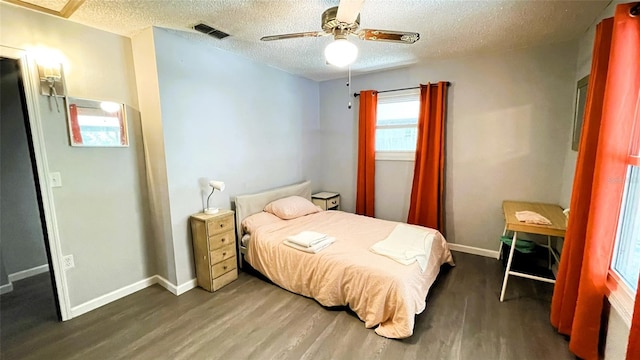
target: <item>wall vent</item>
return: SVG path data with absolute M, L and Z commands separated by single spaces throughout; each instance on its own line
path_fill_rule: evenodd
M 230 36 L 229 34 L 211 27 L 203 23 L 201 23 L 194 26 L 193 29 L 200 32 L 218 39 L 222 39 L 227 37 Z

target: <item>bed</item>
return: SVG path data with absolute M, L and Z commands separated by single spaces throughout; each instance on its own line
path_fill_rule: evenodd
M 371 246 L 387 237 L 399 223 L 372 218 L 339 211 L 322 211 L 293 219 L 276 221 L 258 226 L 248 235 L 241 225 L 247 217 L 262 212 L 265 206 L 275 200 L 294 195 L 311 200 L 311 185 L 309 181 L 251 195 L 238 196 L 235 201 L 238 238 L 245 240 L 240 243 L 240 250 L 248 264 L 279 286 L 294 293 L 313 298 L 324 306 L 349 306 L 365 324 L 367 328 L 376 327 L 375 331 L 378 335 L 390 338 L 406 338 L 413 334 L 415 315 L 425 310 L 427 293 L 438 275 L 441 265 L 447 263 L 454 265 L 446 240 L 437 230 L 420 227 L 433 235 L 426 268 L 422 271 L 418 264 L 404 265 L 368 250 Z M 336 242 L 317 254 L 306 253 L 287 246 L 282 242 L 287 236 L 296 234 L 304 230 L 320 232 L 336 238 Z

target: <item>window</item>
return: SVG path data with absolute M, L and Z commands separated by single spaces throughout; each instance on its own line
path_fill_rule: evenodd
M 379 94 L 377 110 L 376 135 L 376 160 L 414 160 L 417 140 L 417 126 L 419 110 L 419 90 L 408 91 Z
M 626 178 L 624 180 L 624 191 L 621 205 L 614 251 L 608 278 L 608 287 L 610 291 L 608 298 L 612 305 L 619 313 L 627 325 L 630 326 L 634 307 L 635 295 L 638 291 L 638 283 L 640 268 L 640 148 L 640 132 L 637 128 L 632 136 L 631 150 L 631 156 L 628 157 Z
M 640 167 L 631 165 L 629 167 L 618 229 L 618 234 L 612 264 L 612 268 L 619 277 L 633 292 L 637 291 L 640 268 Z

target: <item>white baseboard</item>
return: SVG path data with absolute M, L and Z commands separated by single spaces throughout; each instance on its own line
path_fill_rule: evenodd
M 450 250 L 482 256 L 497 259 L 498 257 L 498 251 L 485 249 L 464 245 L 452 243 L 448 243 Z
M 166 289 L 175 295 L 178 296 L 185 292 L 194 288 L 197 286 L 197 279 L 193 279 L 182 284 L 178 286 L 175 285 L 160 275 L 156 275 L 157 281 L 158 284 Z
M 79 305 L 71 308 L 71 318 L 76 317 L 105 305 L 143 289 L 153 285 L 158 284 L 177 296 L 196 287 L 197 285 L 197 279 L 193 279 L 178 286 L 175 285 L 160 275 L 155 275 L 137 282 L 91 300 Z M 11 286 L 11 284 L 2 286 Z
M 176 295 L 180 295 L 196 287 L 197 287 L 197 279 L 193 279 L 188 281 L 178 286 Z
M 0 287 L 0 295 L 8 293 L 13 291 L 13 285 L 10 281 L 8 284 L 2 285 Z
M 170 281 L 159 275 L 155 275 L 156 281 L 156 283 L 163 287 L 175 295 L 177 295 L 177 286 L 171 283 Z
M 124 297 L 157 283 L 157 279 L 155 275 L 111 292 L 71 308 L 71 318 L 76 317 Z
M 14 282 L 49 271 L 49 264 L 45 264 L 28 269 L 24 270 L 14 273 L 8 275 L 9 282 Z

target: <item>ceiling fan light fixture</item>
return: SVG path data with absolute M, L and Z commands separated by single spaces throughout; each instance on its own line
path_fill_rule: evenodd
M 356 45 L 343 38 L 338 38 L 326 46 L 324 53 L 326 58 L 327 62 L 331 64 L 339 67 L 343 67 L 353 63 L 356 59 L 358 54 L 358 49 Z

